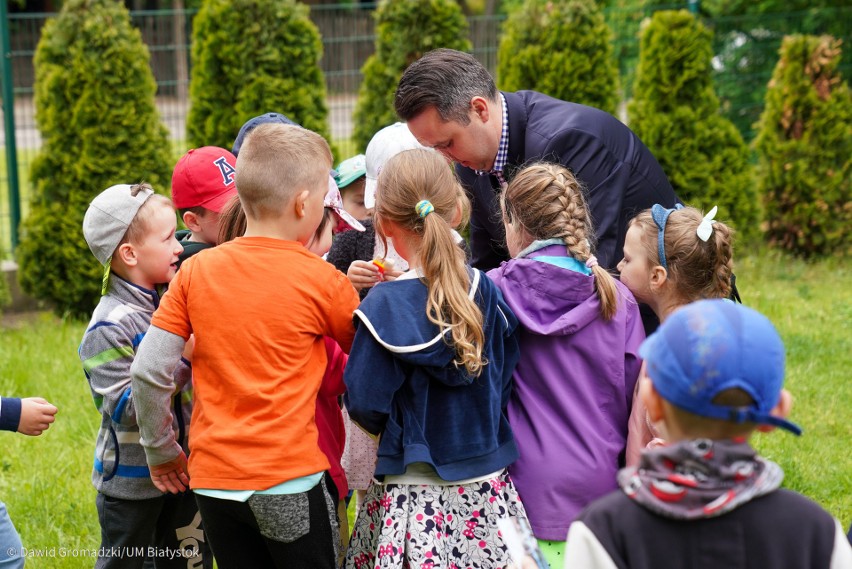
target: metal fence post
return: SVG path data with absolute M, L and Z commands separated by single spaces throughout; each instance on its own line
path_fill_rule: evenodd
M 2 83 L 2 101 L 4 120 L 7 178 L 8 184 L 8 194 L 10 217 L 10 240 L 13 253 L 18 244 L 18 230 L 21 218 L 20 199 L 14 115 L 14 95 L 9 25 L 6 0 L 0 0 L 0 51 L 0 83 Z

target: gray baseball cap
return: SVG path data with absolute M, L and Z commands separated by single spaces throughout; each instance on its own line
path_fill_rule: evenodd
M 119 184 L 110 187 L 99 194 L 90 204 L 84 216 L 82 229 L 84 237 L 90 249 L 98 261 L 106 266 L 124 237 L 130 224 L 141 207 L 154 192 L 146 185 L 137 185 Z

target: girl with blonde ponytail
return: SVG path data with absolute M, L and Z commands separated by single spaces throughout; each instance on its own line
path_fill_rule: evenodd
M 347 389 L 344 401 L 352 419 L 368 432 L 380 436 L 375 475 L 357 518 L 347 553 L 346 568 L 382 563 L 382 568 L 424 567 L 505 567 L 510 560 L 498 527 L 499 518 L 515 518 L 524 525 L 527 518 L 506 468 L 519 457 L 505 411 L 511 386 L 511 375 L 518 358 L 517 321 L 491 280 L 467 265 L 453 228 L 466 218 L 469 205 L 450 165 L 437 153 L 420 149 L 401 152 L 386 162 L 378 178 L 374 219 L 378 236 L 392 240 L 397 253 L 407 260 L 410 270 L 394 280 L 377 284 L 355 312 L 356 335 L 344 376 Z
M 630 292 L 597 263 L 594 253 L 595 236 L 581 185 L 568 169 L 555 164 L 539 163 L 524 168 L 510 182 L 500 199 L 507 246 L 512 259 L 488 273 L 521 323 L 521 358 L 513 375 L 514 390 L 507 410 L 521 456 L 509 469 L 526 506 L 533 531 L 552 568 L 565 564 L 561 557 L 569 525 L 585 505 L 617 488 L 616 473 L 623 459 L 627 435 L 627 424 L 640 365 L 637 352 L 644 335 L 639 309 Z

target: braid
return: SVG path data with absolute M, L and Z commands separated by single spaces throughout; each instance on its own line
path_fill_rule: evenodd
M 566 168 L 555 164 L 539 163 L 527 167 L 517 175 L 504 193 L 503 208 L 507 221 L 517 221 L 535 239 L 560 239 L 564 241 L 568 254 L 580 262 L 586 263 L 593 254 L 591 243 L 593 236 L 591 221 L 579 181 Z M 602 267 L 596 266 L 591 269 L 595 279 L 596 291 L 601 304 L 601 316 L 608 321 L 613 317 L 617 308 L 617 290 L 613 277 Z
M 709 297 L 715 297 L 726 298 L 730 296 L 732 288 L 733 262 L 732 230 L 726 224 L 716 223 L 714 229 L 712 238 L 716 249 L 714 275 L 711 285 L 713 289 Z
M 590 243 L 587 234 L 590 230 L 590 222 L 582 195 L 578 187 L 571 186 L 578 183 L 572 178 L 570 182 L 559 169 L 553 168 L 554 174 L 553 185 L 560 191 L 556 198 L 560 202 L 559 225 L 563 228 L 560 236 L 564 241 L 569 254 L 578 260 L 584 262 L 588 260 L 592 253 Z
M 572 249 L 577 245 L 577 237 L 572 230 L 575 217 L 575 204 L 571 201 L 564 183 L 559 184 L 559 178 L 554 180 L 554 184 L 562 190 L 556 197 L 559 204 L 558 223 L 562 230 L 560 236 L 564 242 L 569 253 L 573 253 Z

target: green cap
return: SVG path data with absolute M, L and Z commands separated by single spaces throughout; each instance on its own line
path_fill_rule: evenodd
M 365 155 L 360 154 L 344 160 L 336 169 L 337 173 L 335 178 L 338 188 L 343 188 L 349 185 L 358 179 L 366 175 L 366 168 Z

